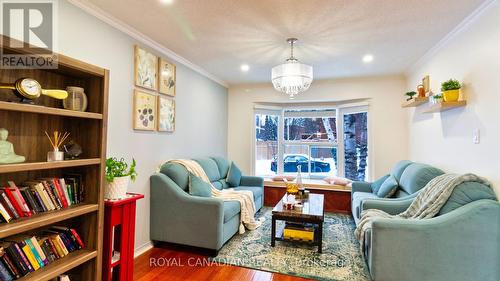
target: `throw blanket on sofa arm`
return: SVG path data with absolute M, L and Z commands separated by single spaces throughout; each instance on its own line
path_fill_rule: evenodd
M 260 226 L 262 222 L 254 218 L 256 212 L 253 194 L 251 191 L 236 191 L 232 189 L 219 190 L 212 185 L 207 175 L 201 166 L 195 160 L 180 159 L 176 160 L 170 160 L 169 163 L 176 163 L 182 165 L 191 173 L 211 185 L 211 192 L 213 197 L 219 198 L 225 201 L 238 201 L 240 204 L 241 213 L 240 214 L 240 222 L 239 233 L 242 234 L 245 232 L 245 227 L 250 230 L 254 230 Z
M 378 218 L 387 218 L 391 219 L 395 218 L 402 219 L 424 219 L 434 217 L 447 202 L 455 187 L 465 182 L 477 182 L 491 187 L 491 184 L 485 179 L 473 174 L 455 175 L 457 174 L 444 174 L 432 179 L 421 191 L 415 198 L 406 211 L 397 215 L 391 215 L 376 209 L 369 209 L 362 212 L 360 222 L 355 231 L 355 234 L 360 243 L 362 255 L 365 255 L 365 237 L 364 237 L 366 230 L 371 228 L 373 221 Z

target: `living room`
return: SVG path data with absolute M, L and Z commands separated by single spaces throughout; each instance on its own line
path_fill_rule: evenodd
M 500 4 L 498 0 L 424 0 L 336 1 L 120 0 L 0 0 L 2 19 L 0 107 L 0 280 L 467 280 L 500 280 L 500 195 L 499 96 L 494 85 L 500 69 Z

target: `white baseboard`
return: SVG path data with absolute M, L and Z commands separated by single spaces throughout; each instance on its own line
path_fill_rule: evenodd
M 141 246 L 135 248 L 134 253 L 134 258 L 135 258 L 141 255 L 149 250 L 153 248 L 153 244 L 150 240 L 142 245 L 139 245 Z

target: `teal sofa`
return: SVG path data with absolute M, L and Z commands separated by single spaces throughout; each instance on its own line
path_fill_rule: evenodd
M 150 189 L 151 193 L 150 206 L 150 237 L 153 242 L 158 241 L 197 247 L 213 250 L 214 255 L 238 231 L 240 222 L 240 203 L 236 201 L 225 201 L 211 197 L 203 197 L 193 196 L 188 193 L 189 173 L 181 164 L 167 163 L 162 165 L 159 172 L 154 174 L 150 178 Z M 226 181 L 231 162 L 223 158 L 217 157 L 195 159 L 205 171 L 211 182 L 218 189 L 231 188 Z M 258 177 L 242 176 L 239 186 L 231 187 L 237 190 L 249 190 L 253 192 L 256 211 L 263 207 L 263 179 Z
M 434 167 L 424 164 L 416 163 L 406 160 L 402 160 L 395 164 L 389 174 L 385 175 L 373 182 L 361 182 L 357 181 L 352 183 L 351 204 L 352 214 L 356 224 L 358 224 L 363 210 L 370 208 L 370 204 L 374 201 L 379 202 L 396 202 L 393 204 L 402 204 L 402 206 L 406 206 L 430 180 L 444 173 L 443 171 Z M 379 189 L 382 184 L 390 175 L 394 176 L 398 184 L 397 192 L 390 198 L 380 198 L 373 192 Z
M 492 189 L 482 184 L 467 182 L 456 187 L 448 200 L 435 218 L 420 220 L 386 219 L 379 218 L 373 221 L 372 228 L 367 230 L 365 234 L 365 255 L 369 270 L 373 281 L 419 281 L 424 280 L 455 281 L 469 281 L 473 280 L 490 281 L 500 280 L 500 205 L 495 194 Z M 370 200 L 363 207 L 367 209 L 379 209 L 391 214 L 397 214 L 407 209 L 413 200 Z

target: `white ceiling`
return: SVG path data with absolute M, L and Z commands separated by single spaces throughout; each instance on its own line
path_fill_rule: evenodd
M 175 0 L 172 5 L 161 4 L 160 0 L 85 0 L 117 19 L 129 25 L 150 38 L 204 69 L 220 79 L 232 85 L 236 84 L 269 81 L 271 67 L 281 63 L 288 56 L 289 48 L 285 41 L 286 37 L 297 37 L 300 41 L 294 53 L 301 62 L 313 65 L 315 79 L 375 75 L 395 74 L 404 72 L 464 19 L 482 4 L 485 0 Z M 362 64 L 361 57 L 368 53 L 373 54 L 375 59 L 371 64 Z M 239 66 L 244 63 L 249 64 L 251 70 L 242 74 Z

